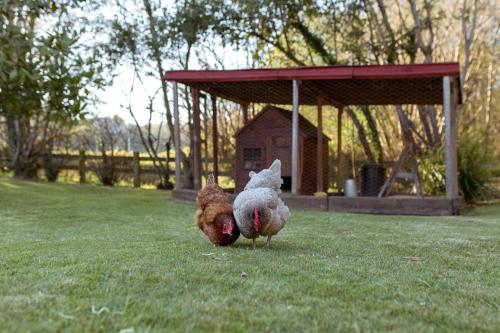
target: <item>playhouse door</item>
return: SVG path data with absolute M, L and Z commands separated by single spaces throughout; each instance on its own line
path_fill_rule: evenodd
M 279 136 L 280 137 L 273 137 L 268 141 L 267 154 L 267 164 L 271 164 L 275 159 L 280 159 L 281 163 L 281 173 L 283 177 L 291 177 L 291 138 Z

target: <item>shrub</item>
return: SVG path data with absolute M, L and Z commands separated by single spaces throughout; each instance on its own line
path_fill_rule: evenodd
M 55 161 L 52 152 L 45 152 L 42 156 L 42 165 L 46 179 L 50 182 L 55 182 L 57 179 L 61 170 L 62 170 L 64 164 L 64 160 L 62 159 L 57 160 L 59 161 Z
M 492 193 L 487 184 L 491 176 L 488 167 L 488 160 L 479 144 L 473 141 L 469 140 L 461 144 L 458 149 L 458 179 L 459 187 L 464 198 L 468 202 L 470 202 L 478 199 L 483 200 L 491 196 Z
M 109 155 L 104 151 L 103 151 L 100 158 L 87 161 L 87 165 L 89 169 L 95 173 L 102 185 L 107 186 L 114 186 L 117 182 L 121 180 L 120 174 L 121 174 L 120 170 L 124 169 L 124 163 L 113 155 Z
M 116 174 L 116 169 L 114 161 L 106 156 L 103 156 L 103 161 L 98 162 L 98 166 L 96 170 L 97 175 L 103 185 L 108 186 L 113 186 L 119 180 L 117 172 Z
M 439 147 L 428 151 L 418 157 L 419 173 L 421 181 L 423 193 L 429 195 L 442 195 L 446 191 L 445 180 L 444 153 L 443 147 Z
M 487 184 L 490 178 L 490 174 L 488 170 L 488 161 L 479 144 L 474 140 L 469 140 L 463 139 L 458 146 L 458 182 L 460 193 L 464 198 L 468 202 L 487 199 L 492 193 Z M 422 181 L 423 193 L 433 195 L 442 195 L 446 192 L 445 177 L 444 152 L 444 147 L 440 147 L 427 151 L 418 158 L 420 176 Z

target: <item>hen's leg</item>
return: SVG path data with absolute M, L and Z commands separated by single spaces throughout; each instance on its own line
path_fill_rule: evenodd
M 252 248 L 255 250 L 256 246 L 256 238 L 253 238 Z
M 271 237 L 273 236 L 269 235 L 267 240 L 266 245 L 268 248 L 271 248 Z

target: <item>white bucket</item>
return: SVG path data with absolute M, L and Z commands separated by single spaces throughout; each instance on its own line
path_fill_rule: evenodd
M 356 183 L 354 179 L 346 179 L 345 181 L 344 188 L 345 196 L 348 197 L 357 197 L 357 192 Z

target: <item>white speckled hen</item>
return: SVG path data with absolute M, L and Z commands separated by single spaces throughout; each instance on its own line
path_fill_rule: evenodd
M 238 194 L 233 204 L 233 211 L 235 219 L 241 234 L 245 237 L 253 240 L 253 248 L 255 248 L 255 240 L 260 236 L 268 236 L 266 245 L 270 248 L 271 242 L 271 237 L 279 232 L 285 225 L 289 217 L 290 213 L 288 208 L 279 197 L 280 189 L 282 183 L 281 174 L 281 164 L 280 160 L 275 160 L 269 168 L 265 169 L 258 173 L 250 172 L 250 180 L 245 187 L 244 191 Z

